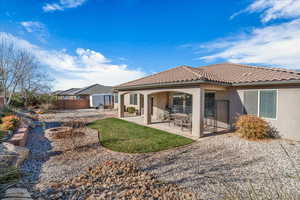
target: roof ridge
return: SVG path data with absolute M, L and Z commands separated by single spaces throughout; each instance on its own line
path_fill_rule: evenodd
M 163 71 L 153 74 L 143 77 L 142 77 L 138 79 L 133 80 L 128 82 L 123 83 L 116 86 L 114 87 L 123 86 L 121 85 L 126 84 L 140 80 L 151 77 L 155 75 L 156 75 L 170 71 L 178 68 L 189 67 L 191 66 L 183 65 L 181 65 L 179 66 L 165 70 L 166 71 Z
M 296 74 L 300 75 L 300 72 L 293 70 L 286 69 L 284 68 L 263 66 L 258 66 L 245 64 L 235 63 L 227 62 L 225 63 L 236 65 L 250 68 L 254 68 L 266 70 L 278 71 L 283 72 Z M 223 64 L 225 64 L 224 62 Z
M 203 79 L 203 76 L 202 76 L 194 71 L 193 70 L 193 69 L 197 69 L 196 68 L 188 66 L 181 66 L 188 71 L 192 72 L 192 73 L 198 77 L 199 79 Z
M 75 94 L 79 93 L 94 86 L 99 84 L 93 84 L 88 86 L 87 86 L 83 88 L 80 88 L 79 91 L 75 92 Z

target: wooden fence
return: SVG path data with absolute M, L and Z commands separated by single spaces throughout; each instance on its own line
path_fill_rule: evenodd
M 57 109 L 85 109 L 90 107 L 90 104 L 89 99 L 78 99 L 74 100 L 68 99 L 64 99 L 62 100 L 57 100 L 56 105 Z

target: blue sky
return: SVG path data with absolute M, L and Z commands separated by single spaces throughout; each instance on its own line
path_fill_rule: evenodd
M 114 85 L 180 65 L 198 66 L 227 61 L 234 62 L 261 65 L 267 65 L 291 68 L 298 68 L 300 61 L 300 0 L 222 0 L 209 1 L 199 0 L 48 0 L 0 0 L 0 36 L 12 39 L 21 46 L 32 50 L 40 61 L 42 66 L 55 78 L 54 85 L 56 89 L 66 89 L 70 87 L 82 87 L 95 83 Z

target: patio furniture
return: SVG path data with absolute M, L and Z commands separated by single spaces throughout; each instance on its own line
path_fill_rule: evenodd
M 173 119 L 174 126 L 178 126 L 182 128 L 184 123 L 186 120 L 188 116 L 187 114 L 181 113 L 175 113 L 171 114 L 171 116 Z
M 186 118 L 182 120 L 181 129 L 182 131 L 183 129 L 183 127 L 185 127 L 190 130 L 192 130 L 192 116 L 190 113 Z
M 159 119 L 165 122 L 168 122 L 169 123 L 169 127 L 172 122 L 173 122 L 174 118 L 171 113 L 167 110 L 165 110 L 160 116 L 159 118 L 161 118 Z

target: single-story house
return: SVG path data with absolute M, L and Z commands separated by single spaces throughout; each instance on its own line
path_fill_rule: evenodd
M 94 84 L 83 88 L 71 88 L 67 90 L 61 91 L 56 92 L 54 95 L 57 96 L 58 99 L 89 99 L 90 97 L 90 95 L 97 94 L 112 93 L 113 88 L 110 86 L 106 86 L 98 84 Z
M 61 100 L 61 102 L 62 102 L 60 107 L 75 108 L 82 108 L 97 107 L 100 105 L 93 105 L 96 103 L 102 103 L 108 106 L 113 106 L 113 88 L 110 86 L 106 86 L 98 84 L 94 84 L 83 88 L 72 88 L 67 90 L 61 91 L 57 91 L 51 94 L 56 95 L 57 99 L 57 100 Z
M 161 121 L 166 110 L 178 113 L 186 113 L 190 114 L 192 123 L 191 134 L 196 137 L 202 137 L 206 126 L 212 121 L 216 126 L 233 128 L 236 120 L 239 115 L 246 114 L 256 115 L 268 121 L 277 131 L 284 138 L 300 140 L 300 72 L 279 68 L 261 67 L 230 63 L 223 63 L 206 66 L 197 67 L 183 66 L 176 67 L 165 71 L 119 85 L 114 88 L 118 93 L 118 98 L 115 98 L 115 105 L 118 109 L 118 114 L 120 118 L 124 118 L 124 107 L 133 105 L 140 110 L 140 114 L 146 124 Z

